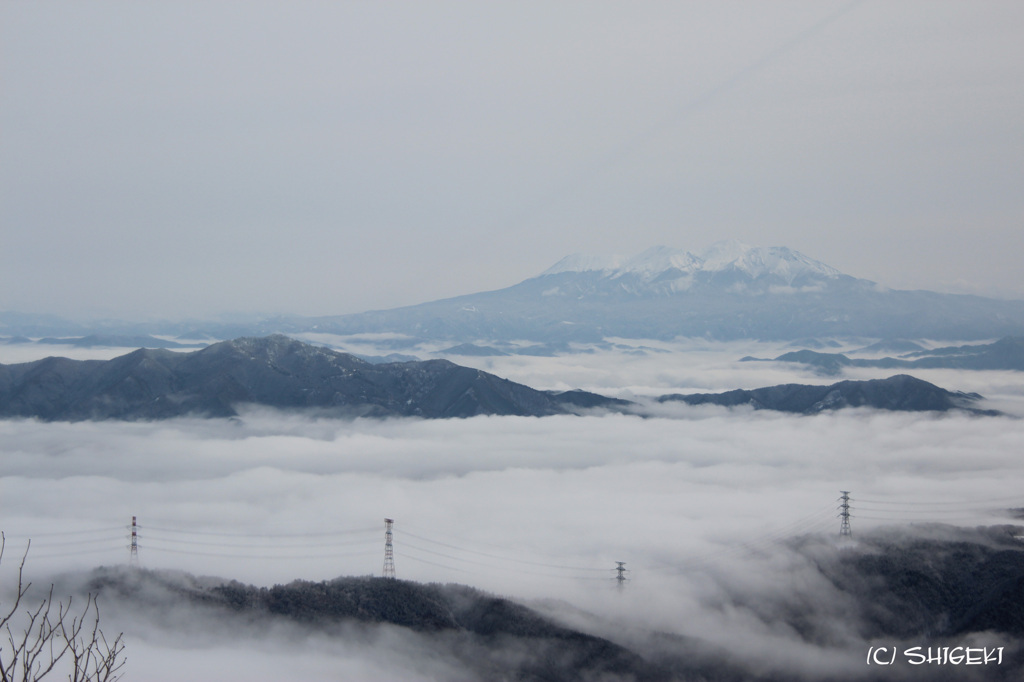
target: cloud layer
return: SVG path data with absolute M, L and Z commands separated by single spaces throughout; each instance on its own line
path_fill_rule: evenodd
M 839 647 L 805 644 L 765 613 L 772 603 L 797 592 L 834 599 L 806 557 L 778 544 L 788 537 L 811 533 L 823 552 L 835 551 L 838 491 L 852 491 L 854 537 L 873 528 L 929 522 L 971 526 L 1011 522 L 1008 509 L 1024 507 L 1023 419 L 853 411 L 809 417 L 681 406 L 661 419 L 617 415 L 537 418 L 487 417 L 458 420 L 331 420 L 255 410 L 231 420 L 182 419 L 150 423 L 85 422 L 44 424 L 28 420 L 0 422 L 0 488 L 9 553 L 0 572 L 6 585 L 13 569 L 10 558 L 32 538 L 28 569 L 35 580 L 60 572 L 128 562 L 128 526 L 133 515 L 139 518 L 139 558 L 145 567 L 177 569 L 260 584 L 381 573 L 385 517 L 393 519 L 397 576 L 418 581 L 460 582 L 550 607 L 559 617 L 642 647 L 652 629 L 703 639 L 766 665 L 779 657 L 796 656 L 809 676 L 826 669 L 858 669 L 860 640 L 838 632 Z M 572 386 L 647 394 L 684 387 L 719 388 L 794 376 L 791 369 L 735 363 L 738 347 L 691 352 L 475 360 L 516 379 L 551 387 Z M 246 657 L 251 641 L 180 642 L 187 656 L 163 646 L 167 633 L 122 614 L 137 665 L 184 674 L 225 665 L 253 673 L 289 669 L 277 635 L 253 635 L 260 654 Z M 390 671 L 384 648 L 367 647 L 362 653 L 312 637 L 303 642 L 305 679 L 332 679 L 339 660 L 351 671 Z M 947 387 L 977 389 L 990 380 L 1012 405 L 1020 397 L 1016 377 L 1008 373 L 944 373 Z M 398 679 L 452 679 L 452 670 L 415 671 L 419 640 L 406 642 Z M 617 561 L 625 561 L 630 581 L 621 593 L 613 580 Z M 761 605 L 760 610 L 736 607 L 744 599 Z

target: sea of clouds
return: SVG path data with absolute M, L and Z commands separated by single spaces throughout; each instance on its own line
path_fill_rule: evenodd
M 808 644 L 760 610 L 735 606 L 736 594 L 768 605 L 798 591 L 820 606 L 824 619 L 836 597 L 806 559 L 780 543 L 795 535 L 812 534 L 823 551 L 838 551 L 837 499 L 841 490 L 852 491 L 854 536 L 876 527 L 931 522 L 970 526 L 1012 522 L 1010 509 L 1024 506 L 1024 419 L 855 410 L 812 416 L 679 406 L 657 418 L 612 414 L 537 418 L 485 417 L 455 420 L 338 420 L 252 408 L 235 419 L 56 423 L 21 420 L 0 421 L 0 486 L 7 550 L 0 573 L 5 589 L 30 538 L 26 575 L 43 584 L 56 575 L 128 563 L 130 519 L 138 519 L 138 557 L 143 566 L 235 579 L 259 585 L 382 573 L 385 517 L 393 519 L 396 576 L 415 581 L 458 582 L 540 606 L 571 624 L 639 646 L 645 632 L 658 631 L 700 638 L 731 649 L 742 660 L 792 666 L 811 678 L 825 670 L 857 672 L 865 653 L 852 635 L 833 648 Z M 239 636 L 196 622 L 183 632 L 154 617 L 114 611 L 109 626 L 125 628 L 132 679 L 459 679 L 450 663 L 425 656 L 423 640 L 392 627 L 347 642 L 297 630 Z M 746 388 L 785 382 L 830 383 L 836 379 L 773 363 L 738 363 L 739 357 L 778 349 L 709 345 L 635 353 L 620 349 L 545 358 L 467 358 L 465 362 L 540 388 L 583 388 L 621 396 Z M 1014 373 L 946 371 L 918 375 L 951 389 L 979 391 L 1010 410 L 1021 407 L 1021 382 Z M 618 590 L 614 567 L 625 561 L 629 582 Z

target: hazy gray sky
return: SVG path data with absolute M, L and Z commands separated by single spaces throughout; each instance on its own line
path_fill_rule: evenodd
M 329 314 L 390 307 L 510 285 L 540 272 L 569 252 L 635 253 L 655 244 L 697 249 L 723 238 L 794 248 L 846 272 L 895 287 L 1024 296 L 1018 261 L 1024 247 L 1024 46 L 1024 5 L 1018 2 L 568 2 L 18 2 L 0 1 L 0 309 L 91 316 L 199 316 L 237 310 Z

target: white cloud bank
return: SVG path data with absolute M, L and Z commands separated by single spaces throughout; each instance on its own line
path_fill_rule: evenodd
M 155 423 L 41 423 L 29 420 L 0 422 L 0 497 L 9 549 L 33 538 L 27 569 L 34 575 L 128 562 L 128 523 L 139 517 L 141 565 L 231 578 L 261 584 L 381 573 L 384 517 L 394 518 L 397 575 L 417 581 L 459 582 L 526 600 L 558 598 L 625 626 L 702 637 L 726 646 L 743 636 L 745 656 L 761 660 L 797 651 L 808 671 L 854 665 L 848 649 L 827 650 L 796 642 L 792 634 L 741 609 L 721 607 L 725 592 L 769 593 L 796 584 L 818 590 L 804 560 L 776 543 L 798 533 L 822 533 L 823 548 L 837 532 L 836 501 L 840 490 L 852 490 L 854 535 L 878 525 L 931 521 L 968 525 L 1006 523 L 1010 507 L 1024 507 L 1024 420 L 856 410 L 802 418 L 774 413 L 682 408 L 676 418 L 645 419 L 622 415 L 541 418 L 485 417 L 461 420 L 329 420 L 255 410 L 233 420 L 182 419 Z M 132 674 L 151 679 L 146 667 L 183 679 L 226 665 L 254 680 L 286 677 L 288 653 L 271 641 L 161 644 L 166 636 L 128 623 Z M 294 672 L 305 680 L 336 679 L 342 670 L 389 670 L 373 646 L 362 653 L 312 637 L 299 648 L 309 654 Z M 698 384 L 724 383 L 732 361 L 697 365 L 674 354 L 623 360 L 647 389 L 689 375 Z M 524 361 L 500 359 L 535 381 L 577 362 L 579 375 L 622 386 L 603 358 L 568 357 Z M 418 671 L 411 653 L 393 679 L 451 679 L 452 670 Z M 626 561 L 631 582 L 621 595 L 613 582 L 615 561 Z M 1009 396 L 1019 390 L 1010 374 L 999 374 L 1000 390 Z M 975 389 L 984 374 L 946 375 Z M 10 580 L 11 561 L 4 561 L 0 580 Z M 249 644 L 260 648 L 254 657 L 243 652 Z M 753 372 L 780 372 L 768 365 Z

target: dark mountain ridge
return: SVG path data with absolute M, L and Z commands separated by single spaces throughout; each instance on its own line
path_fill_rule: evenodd
M 756 409 L 765 409 L 804 414 L 811 414 L 850 407 L 869 407 L 879 409 L 903 411 L 947 411 L 957 409 L 976 414 L 994 416 L 999 412 L 979 409 L 973 405 L 983 397 L 975 393 L 952 392 L 908 375 L 897 375 L 886 379 L 859 381 L 845 381 L 825 386 L 797 384 L 787 384 L 749 390 L 740 389 L 716 394 L 673 394 L 660 397 L 659 402 L 679 401 L 691 405 L 711 404 L 731 407 L 748 405 Z
M 120 419 L 158 419 L 187 415 L 226 417 L 236 416 L 239 404 L 255 404 L 287 409 L 319 409 L 335 415 L 446 417 L 465 417 L 483 414 L 541 416 L 573 412 L 581 397 L 573 391 L 564 402 L 557 393 L 547 393 L 444 360 L 374 364 L 349 355 L 277 335 L 263 338 L 242 338 L 215 344 L 199 351 L 184 353 L 158 349 L 140 349 L 108 361 L 79 361 L 53 357 L 30 363 L 0 366 L 0 417 L 37 417 L 46 420 Z M 616 402 L 589 393 L 593 405 Z

